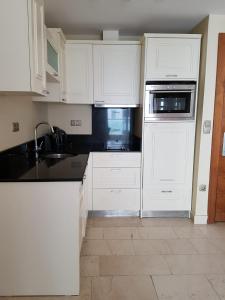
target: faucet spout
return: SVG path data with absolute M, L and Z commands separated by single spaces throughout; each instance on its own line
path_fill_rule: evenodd
M 38 158 L 38 153 L 40 149 L 39 145 L 38 147 L 38 141 L 37 143 L 38 136 L 37 131 L 38 133 L 38 128 L 42 125 L 48 126 L 52 134 L 53 132 L 54 134 L 54 130 L 52 126 L 47 122 L 42 122 L 38 123 L 35 127 L 34 135 L 35 143 L 35 156 L 37 160 Z

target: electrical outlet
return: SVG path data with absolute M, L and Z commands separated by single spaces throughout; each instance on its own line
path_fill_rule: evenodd
M 75 126 L 79 127 L 82 126 L 82 121 L 80 120 L 71 120 L 70 122 L 71 126 Z
M 13 122 L 12 125 L 12 131 L 14 132 L 18 132 L 20 130 L 19 123 L 20 122 Z
M 200 186 L 199 184 L 199 191 L 205 192 L 207 189 L 206 185 L 205 184 L 201 184 Z

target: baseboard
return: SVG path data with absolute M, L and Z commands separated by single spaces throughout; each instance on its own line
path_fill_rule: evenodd
M 138 217 L 140 216 L 140 212 L 139 211 L 121 210 L 100 210 L 96 211 L 89 211 L 88 215 L 90 216 L 88 217 Z
M 197 214 L 197 216 L 192 213 L 194 212 L 191 212 L 191 219 L 193 220 L 194 224 L 199 225 L 203 224 L 203 225 L 207 224 L 208 218 L 208 216 L 206 215 L 202 215 L 198 216 Z
M 190 212 L 188 211 L 143 211 L 142 213 L 142 217 L 159 218 L 190 218 Z

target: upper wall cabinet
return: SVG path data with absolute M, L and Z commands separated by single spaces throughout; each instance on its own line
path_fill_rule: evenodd
M 146 34 L 146 67 L 145 71 L 146 73 L 145 80 L 184 80 L 188 79 L 193 80 L 197 80 L 199 71 L 200 40 L 200 35 L 162 35 Z
M 93 63 L 92 56 L 93 46 L 90 44 L 69 43 L 69 41 L 66 45 L 66 79 L 67 77 L 66 84 L 66 103 L 85 104 L 93 104 Z
M 1 0 L 0 7 L 0 34 L 1 38 L 0 73 L 0 92 L 11 93 L 9 92 L 43 94 L 46 82 L 45 71 L 45 51 L 44 28 L 44 0 L 22 0 L 18 1 L 10 0 Z
M 94 45 L 94 50 L 93 54 L 94 62 L 94 103 L 101 105 L 135 105 L 139 104 L 140 68 L 141 48 L 139 44 L 121 44 L 110 44 Z

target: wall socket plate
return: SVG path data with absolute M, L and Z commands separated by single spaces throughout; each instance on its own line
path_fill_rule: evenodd
M 13 122 L 12 125 L 12 131 L 14 132 L 18 132 L 20 129 L 19 122 Z
M 205 184 L 201 184 L 200 186 L 199 184 L 199 191 L 205 192 L 207 190 L 207 186 Z
M 81 127 L 82 125 L 82 120 L 71 120 L 70 123 L 71 126 Z

